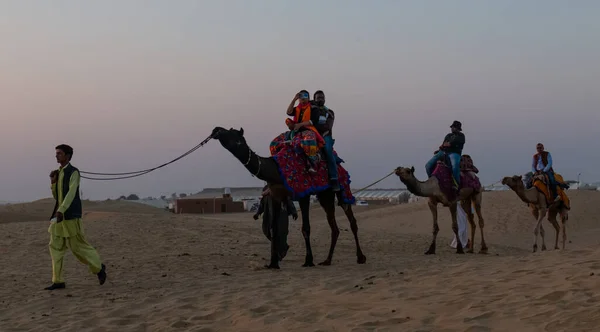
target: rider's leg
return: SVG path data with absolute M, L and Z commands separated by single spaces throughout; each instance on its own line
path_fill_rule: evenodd
M 557 185 L 555 177 L 553 172 L 552 171 L 548 171 L 546 174 L 548 175 L 550 189 L 554 199 L 555 198 L 556 198 L 558 194 L 557 191 Z
M 301 139 L 301 145 L 304 152 L 308 160 L 308 169 L 309 173 L 316 173 L 316 168 L 318 160 L 318 152 L 319 148 L 316 140 L 315 133 L 309 130 L 300 132 L 302 136 Z
M 453 176 L 457 184 L 460 185 L 460 163 L 461 155 L 460 155 L 456 153 L 450 153 L 448 156 L 450 160 L 452 166 L 452 170 Z
M 425 166 L 428 177 L 431 177 L 432 174 L 435 169 L 436 164 L 438 160 L 439 160 L 444 156 L 444 152 L 442 151 L 438 151 L 426 164 L 426 166 Z
M 333 147 L 334 141 L 331 135 L 326 135 L 328 136 L 324 136 L 325 143 L 324 150 L 326 157 L 329 179 L 334 190 L 339 190 L 338 176 L 336 159 L 333 153 Z

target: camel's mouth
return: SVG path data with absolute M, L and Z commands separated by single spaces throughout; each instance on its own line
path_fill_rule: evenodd
M 215 127 L 212 132 L 211 137 L 211 138 L 215 139 L 219 139 L 219 137 L 222 133 L 226 131 L 224 128 L 220 127 Z

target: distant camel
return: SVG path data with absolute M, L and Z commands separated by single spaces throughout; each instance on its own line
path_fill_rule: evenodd
M 414 175 L 415 168 L 398 167 L 395 172 L 406 186 L 409 191 L 415 195 L 429 198 L 428 203 L 433 219 L 433 239 L 429 249 L 424 253 L 428 255 L 436 253 L 436 240 L 439 229 L 437 218 L 437 204 L 440 203 L 448 207 L 451 213 L 452 223 L 452 228 L 457 240 L 457 249 L 456 253 L 463 254 L 463 246 L 458 235 L 457 212 L 457 201 L 461 201 L 461 206 L 467 215 L 471 228 L 470 244 L 467 253 L 473 253 L 475 232 L 476 227 L 471 207 L 471 203 L 473 203 L 478 217 L 482 240 L 480 254 L 487 254 L 488 248 L 485 242 L 483 229 L 484 227 L 484 220 L 481 212 L 482 194 L 482 189 L 469 186 L 461 188 L 456 199 L 450 201 L 440 187 L 438 179 L 435 175 L 442 168 L 448 168 L 443 164 L 438 164 L 436 170 L 432 176 L 425 182 L 418 181 Z M 449 176 L 449 169 L 444 173 Z
M 243 127 L 239 130 L 216 127 L 212 133 L 212 138 L 216 139 L 245 166 L 248 171 L 259 179 L 267 182 L 274 198 L 282 199 L 289 194 L 285 188 L 276 162 L 272 157 L 266 158 L 258 156 L 245 142 Z M 340 232 L 335 219 L 335 194 L 330 188 L 315 194 L 326 214 L 331 231 L 331 242 L 328 257 L 318 265 L 331 265 L 333 254 Z M 302 231 L 305 241 L 306 253 L 304 267 L 314 266 L 312 250 L 310 242 L 310 224 L 309 220 L 310 196 L 308 195 L 299 199 L 302 217 Z M 363 264 L 367 261 L 361 249 L 357 233 L 358 229 L 357 221 L 349 204 L 341 204 L 350 224 L 354 237 L 356 248 L 357 264 Z M 277 254 L 272 245 L 271 260 L 268 268 L 279 268 Z M 274 244 L 278 241 L 270 241 Z M 338 201 L 342 202 L 339 196 Z M 279 213 L 274 210 L 274 214 Z M 277 222 L 272 224 L 276 226 Z
M 542 251 L 546 250 L 545 240 L 544 237 L 545 233 L 542 222 L 548 212 L 548 220 L 553 226 L 556 232 L 555 245 L 555 249 L 559 249 L 558 243 L 560 230 L 560 226 L 556 219 L 557 215 L 560 215 L 561 219 L 563 233 L 562 242 L 562 249 L 565 249 L 565 245 L 567 236 L 566 231 L 566 222 L 568 219 L 568 210 L 560 200 L 549 205 L 545 194 L 538 190 L 535 186 L 529 189 L 525 189 L 522 176 L 515 176 L 509 177 L 503 177 L 502 184 L 507 186 L 511 189 L 516 192 L 519 197 L 523 202 L 527 203 L 534 217 L 537 221 L 534 231 L 534 239 L 533 252 L 536 252 L 538 247 L 538 234 L 541 234 L 542 244 Z M 535 177 L 534 181 L 540 178 Z

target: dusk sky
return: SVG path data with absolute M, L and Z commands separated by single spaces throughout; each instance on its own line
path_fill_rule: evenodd
M 453 120 L 461 120 L 466 138 L 465 151 L 473 157 L 483 184 L 495 183 L 503 176 L 528 172 L 537 141 L 552 153 L 556 171 L 568 178 L 591 182 L 600 180 L 599 130 L 600 118 L 600 1 L 508 1 L 339 0 L 305 1 L 261 0 L 135 1 L 131 0 L 65 1 L 1 0 L 0 5 L 0 106 L 2 110 L 0 201 L 33 200 L 50 196 L 48 172 L 56 168 L 54 147 L 63 142 L 75 147 L 73 164 L 83 170 L 97 172 L 126 172 L 151 167 L 177 157 L 207 137 L 215 126 L 244 128 L 249 145 L 262 155 L 267 155 L 270 140 L 285 130 L 286 108 L 296 91 L 323 89 L 336 116 L 334 131 L 336 147 L 352 177 L 354 189 L 372 182 L 399 166 L 416 166 L 418 178 L 425 179 L 424 165 L 438 147 Z M 82 180 L 84 198 L 101 199 L 134 193 L 143 196 L 199 191 L 206 187 L 257 186 L 263 183 L 251 176 L 235 158 L 215 141 L 167 168 L 133 179 L 105 182 Z M 402 187 L 398 177 L 384 181 L 377 187 Z

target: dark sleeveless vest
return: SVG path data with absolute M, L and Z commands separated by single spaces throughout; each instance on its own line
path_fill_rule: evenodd
M 544 167 L 548 165 L 548 154 L 550 154 L 546 151 L 544 151 L 534 155 L 535 164 L 536 166 L 539 161 L 540 156 L 541 157 L 542 163 L 544 166 Z M 551 167 L 549 170 L 553 172 L 553 168 Z
M 62 201 L 67 194 L 69 190 L 69 184 L 71 176 L 74 172 L 78 172 L 80 171 L 69 163 L 63 170 L 63 180 L 61 183 L 57 183 L 55 188 L 57 197 L 52 216 L 49 218 L 52 219 L 56 213 L 58 209 L 58 185 L 62 186 Z M 75 196 L 71 204 L 67 210 L 63 213 L 64 220 L 69 220 L 83 217 L 82 216 L 82 204 L 79 193 L 79 186 L 77 186 Z

